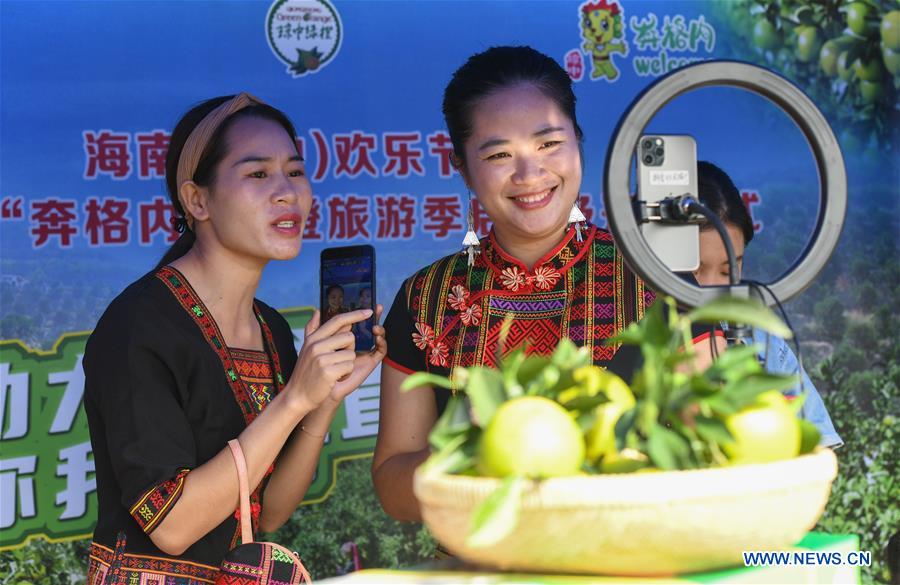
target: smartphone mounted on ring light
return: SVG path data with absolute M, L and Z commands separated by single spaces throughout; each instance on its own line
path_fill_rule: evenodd
M 638 166 L 637 179 L 639 203 L 648 207 L 665 198 L 688 195 L 698 200 L 698 188 L 696 143 L 693 137 L 684 135 L 644 135 L 639 141 L 636 154 Z M 676 225 L 655 221 L 648 221 L 640 225 L 641 231 L 648 244 L 660 260 L 674 272 L 691 272 L 699 268 L 699 228 L 698 224 Z
M 360 353 L 371 352 L 375 346 L 373 331 L 376 319 L 374 312 L 376 306 L 375 265 L 375 251 L 371 245 L 358 245 L 323 249 L 320 258 L 320 311 L 322 324 L 338 314 L 360 309 L 371 309 L 374 313 L 371 317 L 352 326 L 352 331 L 356 339 L 355 350 Z

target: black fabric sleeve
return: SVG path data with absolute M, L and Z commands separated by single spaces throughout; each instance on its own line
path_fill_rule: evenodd
M 416 331 L 415 322 L 413 318 L 407 301 L 408 297 L 407 291 L 411 281 L 407 279 L 401 287 L 397 294 L 385 320 L 386 339 L 388 350 L 385 360 L 386 364 L 406 373 L 411 373 L 427 370 L 424 351 L 417 348 L 413 342 L 412 334 Z
M 197 466 L 195 442 L 190 424 L 182 405 L 188 390 L 188 378 L 178 372 L 187 372 L 185 360 L 191 359 L 191 352 L 185 347 L 180 333 L 148 302 L 121 302 L 109 309 L 90 338 L 84 358 L 86 395 L 99 415 L 105 444 L 93 446 L 108 451 L 113 475 L 120 489 L 122 504 L 147 534 L 155 529 L 180 497 L 185 474 Z

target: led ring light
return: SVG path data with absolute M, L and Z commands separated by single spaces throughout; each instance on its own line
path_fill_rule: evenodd
M 717 60 L 687 66 L 659 79 L 639 95 L 620 120 L 608 148 L 604 176 L 604 203 L 611 232 L 628 265 L 656 291 L 673 297 L 683 306 L 696 307 L 728 291 L 739 296 L 749 296 L 748 286 L 724 287 L 701 287 L 687 282 L 674 273 L 654 254 L 641 233 L 633 210 L 630 185 L 630 170 L 636 146 L 651 118 L 666 104 L 681 94 L 704 87 L 725 86 L 742 88 L 767 98 L 785 111 L 800 129 L 810 145 L 817 165 L 820 189 L 820 202 L 814 231 L 803 252 L 795 263 L 769 286 L 776 297 L 782 301 L 788 300 L 806 288 L 823 268 L 837 245 L 846 211 L 847 197 L 846 175 L 843 158 L 837 141 L 825 118 L 810 99 L 797 87 L 782 77 L 764 68 L 740 62 Z M 769 298 L 763 300 L 771 305 L 776 302 Z

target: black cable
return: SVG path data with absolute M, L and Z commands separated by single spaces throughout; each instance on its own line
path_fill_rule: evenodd
M 688 214 L 698 213 L 704 216 L 707 220 L 717 231 L 725 247 L 728 260 L 729 272 L 729 282 L 732 287 L 738 285 L 740 280 L 738 276 L 736 256 L 734 250 L 731 240 L 724 223 L 717 215 L 704 205 L 690 197 L 686 197 L 682 205 L 687 210 Z

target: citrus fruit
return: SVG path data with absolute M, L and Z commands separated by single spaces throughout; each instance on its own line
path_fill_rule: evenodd
M 854 74 L 852 63 L 848 63 L 848 52 L 842 52 L 837 59 L 837 71 L 840 78 L 845 81 L 850 81 Z
M 739 412 L 726 417 L 725 424 L 734 440 L 722 446 L 725 452 L 733 464 L 763 463 L 793 458 L 799 453 L 801 440 L 801 430 L 798 420 L 779 391 L 764 392 L 753 404 Z
M 900 76 L 900 50 L 891 49 L 885 46 L 886 47 L 882 47 L 882 59 L 887 70 L 894 76 Z
M 598 406 L 595 410 L 596 419 L 594 423 L 585 435 L 586 455 L 589 460 L 595 462 L 601 459 L 605 459 L 617 453 L 615 434 L 615 426 L 622 414 L 629 408 L 614 402 L 609 402 Z
M 781 34 L 772 23 L 765 19 L 759 19 L 755 24 L 753 30 L 753 39 L 755 44 L 760 48 L 766 50 L 774 50 L 781 46 L 782 40 Z
M 864 63 L 861 57 L 855 61 L 853 67 L 857 78 L 861 80 L 874 82 L 879 80 L 882 78 L 884 71 L 882 64 L 877 58 Z
M 527 396 L 507 401 L 499 407 L 485 429 L 479 444 L 478 467 L 483 475 L 498 477 L 516 475 L 537 478 L 571 475 L 577 474 L 582 466 L 585 448 L 580 428 L 565 409 L 557 403 L 547 398 L 532 396 Z
M 880 35 L 882 40 L 882 44 L 887 48 L 895 51 L 900 50 L 900 10 L 894 10 L 885 14 L 882 18 L 880 26 Z
M 847 21 L 849 28 L 855 33 L 859 35 L 864 35 L 867 31 L 867 18 L 871 10 L 870 6 L 863 2 L 854 2 L 848 6 L 846 13 Z
M 874 103 L 880 100 L 884 95 L 884 85 L 879 81 L 866 81 L 862 80 L 860 83 L 859 89 L 864 101 L 867 103 Z
M 584 396 L 595 396 L 602 391 L 612 402 L 621 402 L 630 405 L 634 405 L 634 397 L 628 385 L 617 375 L 607 370 L 594 365 L 578 367 L 572 374 L 575 385 L 560 392 L 556 400 L 563 404 L 576 398 Z
M 837 60 L 839 52 L 838 46 L 832 39 L 823 44 L 819 54 L 819 61 L 822 71 L 831 78 L 837 74 Z
M 804 62 L 809 62 L 813 60 L 817 54 L 819 50 L 820 41 L 818 31 L 815 27 L 810 26 L 797 27 L 796 34 L 796 52 L 799 59 Z

